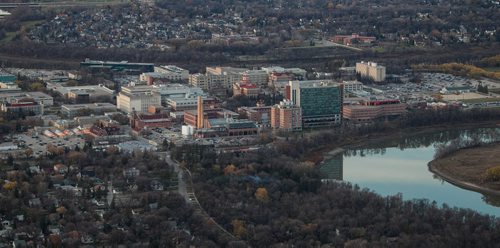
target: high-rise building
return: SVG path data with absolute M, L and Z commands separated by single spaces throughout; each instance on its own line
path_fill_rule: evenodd
M 381 82 L 385 81 L 386 75 L 386 67 L 384 66 L 378 65 L 377 63 L 373 62 L 365 62 L 363 61 L 359 63 L 356 63 L 356 73 L 360 73 L 361 77 L 369 78 L 376 82 Z
M 290 99 L 294 104 L 302 109 L 302 118 L 304 127 L 329 126 L 337 125 L 341 123 L 342 115 L 342 108 L 343 94 L 342 86 L 332 80 L 309 80 L 307 81 L 290 81 Z
M 152 91 L 149 87 L 136 87 L 130 86 L 132 87 L 122 87 L 121 91 L 117 97 L 117 108 L 127 113 L 132 113 L 134 110 L 140 112 L 146 112 L 149 106 L 161 106 L 161 95 L 157 92 Z
M 291 101 L 285 100 L 276 105 L 271 108 L 271 127 L 274 129 L 278 129 L 286 131 L 298 131 L 302 130 L 302 117 L 301 108 L 294 105 Z

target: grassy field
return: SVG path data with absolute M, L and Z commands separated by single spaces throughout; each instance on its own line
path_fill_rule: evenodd
M 500 165 L 500 157 L 498 153 L 500 149 L 500 144 L 494 144 L 482 147 L 474 148 L 462 149 L 444 158 L 432 162 L 434 166 L 444 173 L 456 179 L 495 190 L 500 190 L 500 182 L 484 182 L 484 175 L 487 169 Z

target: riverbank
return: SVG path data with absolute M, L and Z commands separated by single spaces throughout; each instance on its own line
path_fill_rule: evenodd
M 322 164 L 326 160 L 330 159 L 334 155 L 336 155 L 346 150 L 367 147 L 372 145 L 412 136 L 421 135 L 450 130 L 462 130 L 476 128 L 493 128 L 497 127 L 500 128 L 498 121 L 486 121 L 488 122 L 474 123 L 467 123 L 456 125 L 439 125 L 410 128 L 395 130 L 391 130 L 387 132 L 374 133 L 362 136 L 354 137 L 347 139 L 344 141 L 337 144 L 332 144 L 310 152 L 308 158 L 303 159 L 306 160 L 314 161 L 318 164 Z M 319 161 L 311 158 L 314 158 L 318 156 L 322 157 Z
M 500 182 L 487 182 L 483 181 L 483 176 L 487 169 L 500 165 L 500 156 L 497 155 L 500 150 L 500 143 L 496 143 L 479 147 L 462 149 L 442 158 L 431 161 L 428 165 L 430 171 L 444 180 L 459 187 L 470 190 L 489 195 L 500 196 Z

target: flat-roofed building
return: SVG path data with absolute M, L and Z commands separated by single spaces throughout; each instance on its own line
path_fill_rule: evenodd
M 206 96 L 206 94 L 201 88 L 197 87 L 191 87 L 186 85 L 178 84 L 170 84 L 166 85 L 157 85 L 153 86 L 152 91 L 157 92 L 161 95 L 161 99 L 162 103 L 166 104 L 168 99 L 173 98 L 185 98 L 201 96 Z
M 250 83 L 245 83 L 241 82 L 243 83 L 237 83 L 233 84 L 233 96 L 244 95 L 253 98 L 257 98 L 260 93 L 260 89 L 256 84 Z
M 197 97 L 185 97 L 183 98 L 177 97 L 173 98 L 171 98 L 167 99 L 167 106 L 171 108 L 174 112 L 179 111 L 189 110 L 196 109 L 197 107 L 198 102 L 197 101 Z M 213 98 L 204 96 L 203 98 L 202 96 L 204 108 L 212 108 L 216 107 L 217 103 L 217 101 Z
M 270 127 L 271 115 L 271 106 L 265 106 L 259 105 L 255 107 L 242 107 L 238 108 L 238 112 L 245 116 L 250 120 L 255 122 L 261 127 Z
M 338 75 L 341 80 L 355 80 L 356 78 L 356 67 L 340 67 L 338 71 Z
M 302 130 L 302 112 L 300 107 L 296 106 L 290 101 L 285 100 L 271 108 L 271 127 L 274 129 L 278 129 L 286 131 L 298 131 Z
M 109 116 L 103 115 L 96 115 L 92 116 L 84 116 L 74 117 L 75 124 L 82 128 L 89 128 L 95 123 L 101 121 L 111 121 L 111 119 Z
M 43 114 L 44 109 L 44 105 L 36 101 L 32 98 L 17 98 L 19 99 L 14 99 L 11 101 L 6 101 L 2 102 L 0 106 L 0 110 L 3 112 L 15 114 L 28 115 L 39 115 Z
M 331 39 L 332 42 L 339 43 L 346 45 L 350 45 L 358 43 L 363 43 L 368 44 L 373 42 L 376 41 L 376 37 L 370 36 L 363 36 L 353 33 L 355 34 L 349 35 L 336 35 L 333 37 Z
M 377 100 L 373 101 L 360 102 L 359 104 L 345 105 L 343 107 L 343 118 L 351 122 L 356 123 L 361 123 L 370 122 L 377 119 L 402 115 L 406 112 L 407 104 L 402 103 L 398 100 Z
M 209 119 L 228 118 L 236 118 L 240 115 L 239 114 L 225 109 L 220 108 L 217 108 L 213 109 L 203 109 L 204 116 L 203 119 L 204 121 L 203 126 L 207 126 L 206 120 L 207 122 Z M 186 110 L 183 115 L 184 119 L 184 123 L 191 126 L 196 127 L 198 126 L 198 111 L 196 110 Z
M 244 68 L 226 67 L 222 67 L 216 66 L 218 67 L 206 67 L 206 72 L 207 74 L 220 75 L 234 75 L 238 77 L 236 78 L 234 79 L 238 81 L 242 80 L 241 75 L 249 69 Z
M 96 114 L 100 115 L 103 114 L 107 112 L 113 112 L 117 111 L 117 106 L 113 104 L 109 103 L 92 103 L 90 104 L 65 104 L 61 106 L 61 112 L 66 116 L 69 118 L 72 118 L 76 116 L 81 116 L 81 114 Z
M 264 71 L 268 74 L 270 74 L 274 72 L 279 73 L 293 74 L 294 79 L 292 80 L 305 80 L 307 75 L 307 71 L 301 68 L 285 68 L 277 66 L 273 66 L 271 67 L 263 67 L 260 69 Z
M 267 85 L 268 81 L 269 74 L 266 71 L 262 70 L 248 70 L 242 73 L 242 82 L 251 83 L 258 85 Z
M 225 90 L 230 89 L 233 81 L 236 81 L 232 78 L 236 77 L 235 75 L 215 74 L 208 74 L 210 73 L 204 74 L 198 73 L 190 75 L 189 82 L 190 85 L 200 88 L 207 91 L 220 90 Z M 237 77 L 240 78 L 242 77 Z
M 355 80 L 353 81 L 343 81 L 342 84 L 344 92 L 344 96 L 347 92 L 349 92 L 363 91 L 363 84 L 360 82 Z
M 194 134 L 197 137 L 208 138 L 206 137 L 228 136 L 232 137 L 237 136 L 250 136 L 258 134 L 258 129 L 256 123 L 252 121 L 243 119 L 238 120 L 231 118 L 216 118 L 212 119 L 206 120 L 206 128 L 201 129 L 197 129 Z
M 168 75 L 160 73 L 154 72 L 146 72 L 148 73 L 143 73 L 139 76 L 139 80 L 142 82 L 146 82 L 147 85 L 159 84 L 163 84 L 173 81 Z
M 146 112 L 149 106 L 155 105 L 157 106 L 161 105 L 161 96 L 158 92 L 154 92 L 150 90 L 146 89 L 142 87 L 122 87 L 121 91 L 117 97 L 117 107 L 122 111 L 128 113 L 132 113 L 134 110 L 140 112 Z
M 137 75 L 141 73 L 148 72 L 154 72 L 154 64 L 150 63 L 131 63 L 127 61 L 119 61 L 121 62 L 113 61 L 100 61 L 87 59 L 80 63 L 80 68 L 87 69 L 94 71 L 109 70 L 118 72 L 122 72 L 130 74 L 135 74 Z
M 342 86 L 332 80 L 308 80 L 306 81 L 290 81 L 290 94 L 289 98 L 295 106 L 301 107 L 302 111 L 303 128 L 304 127 L 331 126 L 340 124 L 342 117 L 342 109 L 343 93 Z
M 377 63 L 373 62 L 367 62 L 361 61 L 363 62 L 356 63 L 356 73 L 359 73 L 361 77 L 368 78 L 374 81 L 375 82 L 381 82 L 385 81 L 386 75 L 386 67 L 384 66 L 378 65 Z
M 167 112 L 163 112 L 158 112 L 136 113 L 134 113 L 130 121 L 130 124 L 133 130 L 139 131 L 148 128 L 170 128 L 172 125 L 172 121 Z
M 41 92 L 3 92 L 1 93 L 0 94 L 0 102 L 11 102 L 16 101 L 19 99 L 31 99 L 37 103 L 41 105 L 48 106 L 52 106 L 53 104 L 53 97 L 45 93 Z
M 63 97 L 71 100 L 75 103 L 79 103 L 102 102 L 111 101 L 114 95 L 114 91 L 101 84 L 97 85 L 68 86 L 63 86 L 57 83 L 47 83 L 47 90 L 51 90 L 56 92 L 63 96 Z
M 154 67 L 154 72 L 163 74 L 168 76 L 168 78 L 175 81 L 178 80 L 188 80 L 189 76 L 189 71 L 187 70 L 174 65 L 165 65 L 161 66 L 158 66 Z
M 0 82 L 5 83 L 16 83 L 14 82 L 18 79 L 17 78 L 16 76 L 9 73 L 5 73 L 0 71 Z
M 146 112 L 148 105 L 159 105 L 163 104 L 166 105 L 169 103 L 169 99 L 194 98 L 198 96 L 206 96 L 202 89 L 197 87 L 191 87 L 180 84 L 169 84 L 167 85 L 151 85 L 127 86 L 123 87 L 117 98 L 117 104 L 119 109 L 128 113 L 130 113 L 133 106 L 138 111 Z M 142 106 L 139 111 L 139 104 Z

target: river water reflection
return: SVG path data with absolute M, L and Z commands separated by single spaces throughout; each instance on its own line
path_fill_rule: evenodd
M 498 133 L 499 129 L 476 129 L 474 130 L 456 130 L 415 136 L 389 142 L 380 143 L 362 150 L 349 150 L 326 161 L 321 168 L 326 178 L 342 180 L 356 184 L 363 188 L 367 188 L 384 196 L 402 193 L 403 198 L 408 200 L 425 198 L 436 202 L 440 205 L 444 203 L 451 207 L 469 208 L 483 213 L 490 214 L 500 217 L 500 208 L 489 204 L 488 202 L 495 202 L 494 198 L 485 199 L 482 194 L 462 189 L 435 177 L 428 169 L 427 163 L 432 160 L 435 153 L 435 146 L 458 138 L 462 139 L 476 135 L 480 135 L 484 139 L 489 139 L 494 133 Z

